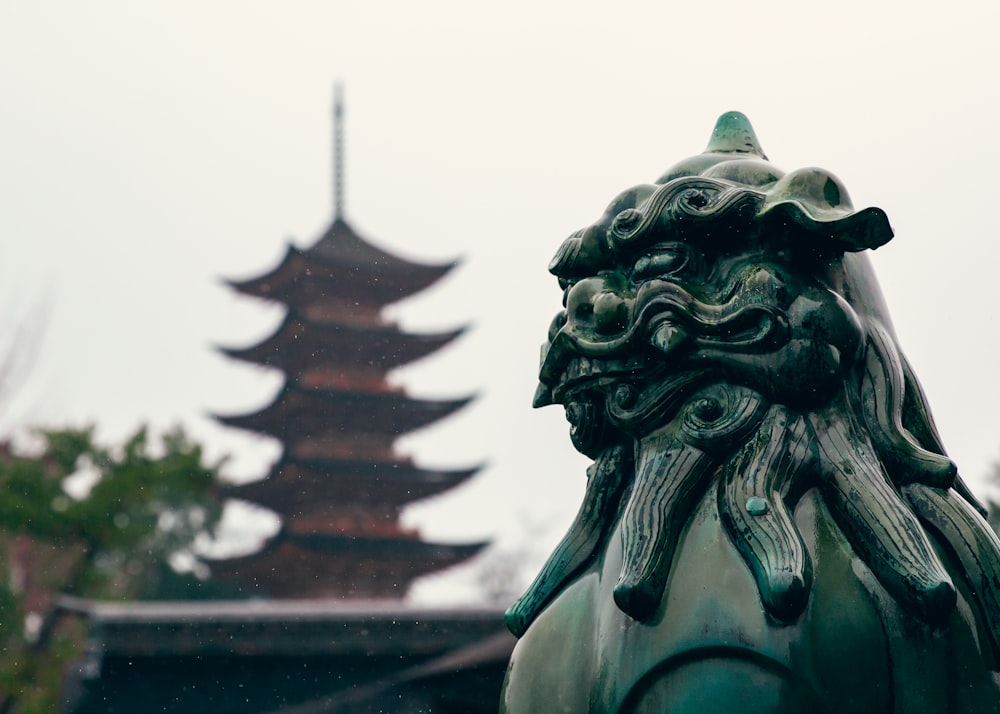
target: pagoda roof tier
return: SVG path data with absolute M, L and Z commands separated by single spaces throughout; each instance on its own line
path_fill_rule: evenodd
M 220 422 L 230 426 L 273 436 L 286 443 L 291 440 L 349 440 L 352 434 L 402 435 L 444 418 L 470 402 L 472 397 L 448 400 L 428 400 L 411 398 L 401 391 L 367 392 L 336 389 L 306 389 L 289 380 L 271 405 L 258 411 L 242 415 L 225 416 L 215 415 Z
M 357 365 L 369 373 L 373 370 L 383 373 L 421 358 L 447 345 L 464 332 L 464 328 L 433 334 L 414 334 L 402 332 L 394 326 L 386 324 L 362 325 L 330 321 L 305 320 L 296 310 L 289 310 L 281 324 L 273 334 L 257 344 L 243 348 L 220 348 L 223 353 L 233 358 L 277 368 L 287 373 L 299 374 L 309 369 L 330 365 L 349 367 Z
M 289 244 L 285 255 L 278 266 L 261 276 L 243 281 L 226 281 L 235 289 L 246 294 L 295 306 L 302 306 L 318 300 L 348 300 L 374 306 L 384 306 L 421 291 L 441 278 L 457 265 L 456 261 L 435 265 L 414 263 L 379 249 L 363 239 L 342 219 L 337 219 L 312 247 L 304 250 Z
M 221 495 L 258 503 L 287 518 L 293 514 L 307 515 L 337 507 L 342 504 L 387 505 L 397 508 L 407 504 L 437 495 L 461 484 L 478 472 L 479 467 L 453 470 L 428 470 L 417 467 L 411 462 L 375 462 L 355 460 L 293 459 L 279 459 L 266 478 L 224 488 Z
M 415 578 L 459 564 L 480 552 L 489 542 L 466 544 L 442 544 L 430 543 L 414 538 L 371 538 L 321 535 L 296 535 L 283 530 L 258 553 L 231 559 L 206 559 L 215 577 L 237 582 L 252 594 L 281 598 L 342 597 L 403 597 Z

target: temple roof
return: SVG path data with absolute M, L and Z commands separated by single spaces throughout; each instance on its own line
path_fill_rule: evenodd
M 411 462 L 385 462 L 353 460 L 338 461 L 318 459 L 301 460 L 289 457 L 278 460 L 267 478 L 224 488 L 221 495 L 258 503 L 284 516 L 291 514 L 306 514 L 322 510 L 329 504 L 391 504 L 400 506 L 442 493 L 464 482 L 479 471 L 479 467 L 454 470 L 428 470 L 419 468 Z
M 238 582 L 252 594 L 274 597 L 403 597 L 415 578 L 461 563 L 479 553 L 489 543 L 455 544 L 430 543 L 413 537 L 374 538 L 320 534 L 295 534 L 283 530 L 257 553 L 230 559 L 206 559 L 214 576 Z
M 445 346 L 464 332 L 464 328 L 433 334 L 412 334 L 399 331 L 395 326 L 386 324 L 362 325 L 330 321 L 305 320 L 296 310 L 289 310 L 281 324 L 274 333 L 257 344 L 243 348 L 219 348 L 223 353 L 233 358 L 277 368 L 289 373 L 298 374 L 309 368 L 324 365 L 363 366 L 384 372 L 419 359 Z
M 367 657 L 424 654 L 466 646 L 497 633 L 504 633 L 509 644 L 515 641 L 502 624 L 502 612 L 485 609 L 452 609 L 417 607 L 396 601 L 326 599 L 283 601 L 264 600 L 123 602 L 94 601 L 61 594 L 58 599 L 59 609 L 88 616 L 101 642 L 101 655 L 126 657 L 179 656 L 240 656 L 327 655 Z
M 357 714 L 428 711 L 438 714 L 496 714 L 506 665 L 516 641 L 503 627 L 501 610 L 414 607 L 398 600 L 295 599 L 290 601 L 255 599 L 232 601 L 93 602 L 61 595 L 56 603 L 60 611 L 83 615 L 89 623 L 90 646 L 84 666 L 74 667 L 61 711 L 83 714 L 148 711 L 211 711 L 215 714 L 314 714 L 345 710 Z
M 447 400 L 430 400 L 411 398 L 401 391 L 369 392 L 335 389 L 322 390 L 301 388 L 289 380 L 271 404 L 256 412 L 233 416 L 214 415 L 220 422 L 230 426 L 271 435 L 285 442 L 291 439 L 326 439 L 341 440 L 350 439 L 352 434 L 379 434 L 402 435 L 442 419 L 469 403 L 473 397 Z
M 329 228 L 313 246 L 303 250 L 290 244 L 280 264 L 261 276 L 241 281 L 226 281 L 235 289 L 243 293 L 300 307 L 317 300 L 340 300 L 372 306 L 384 306 L 421 291 L 441 278 L 455 266 L 457 262 L 434 265 L 415 263 L 395 256 L 372 245 L 356 234 L 344 220 L 336 218 Z

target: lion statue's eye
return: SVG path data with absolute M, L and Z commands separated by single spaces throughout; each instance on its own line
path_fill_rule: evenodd
M 653 277 L 659 277 L 677 273 L 689 263 L 689 250 L 681 244 L 667 246 L 656 246 L 649 252 L 637 259 L 632 270 L 632 281 L 637 282 Z

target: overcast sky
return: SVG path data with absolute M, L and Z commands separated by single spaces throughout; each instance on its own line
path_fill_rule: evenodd
M 564 236 L 594 220 L 622 188 L 654 180 L 669 164 L 703 150 L 716 116 L 733 108 L 748 114 L 771 161 L 786 170 L 818 164 L 843 178 L 857 207 L 876 205 L 887 210 L 897 237 L 874 257 L 903 347 L 920 377 L 950 453 L 974 485 L 1000 454 L 1000 381 L 996 379 L 997 241 L 1000 232 L 996 190 L 1000 4 L 978 0 L 934 4 L 845 2 L 809 8 L 802 2 L 615 3 L 514 1 L 337 2 L 0 0 L 0 312 L 7 340 L 37 346 L 37 359 L 2 406 L 0 426 L 97 424 L 106 439 L 119 439 L 144 421 L 159 431 L 179 422 L 218 456 L 232 454 L 226 473 L 237 479 L 261 475 L 278 452 L 271 443 L 214 425 L 207 412 L 239 413 L 268 403 L 281 377 L 220 357 L 211 345 L 246 346 L 273 330 L 282 314 L 229 291 L 219 279 L 255 276 L 275 265 L 289 240 L 306 247 L 331 220 L 330 115 L 333 81 L 342 78 L 347 96 L 347 216 L 370 241 L 406 257 L 431 262 L 461 257 L 462 265 L 433 289 L 391 312 L 409 329 L 434 330 L 472 323 L 472 331 L 443 352 L 394 376 L 416 396 L 481 395 L 471 408 L 401 442 L 426 467 L 489 463 L 475 482 L 406 514 L 430 539 L 455 540 L 487 538 L 537 564 L 568 524 L 582 493 L 584 460 L 573 453 L 560 409 L 531 410 L 539 345 L 561 295 L 545 266 Z M 459 593 L 475 569 L 465 569 L 417 591 Z

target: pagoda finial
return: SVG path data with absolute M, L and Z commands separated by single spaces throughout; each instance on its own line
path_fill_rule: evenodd
M 344 208 L 343 167 L 343 84 L 338 80 L 334 85 L 333 128 L 333 185 L 334 219 L 340 221 L 343 217 Z

